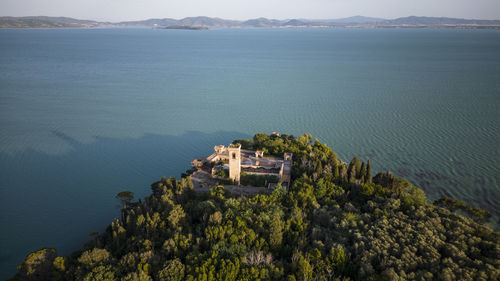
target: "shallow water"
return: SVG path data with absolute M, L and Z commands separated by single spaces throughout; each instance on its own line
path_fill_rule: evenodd
M 0 279 L 10 276 L 26 254 L 43 246 L 56 247 L 60 254 L 67 254 L 83 245 L 90 231 L 101 231 L 118 214 L 114 194 L 125 189 L 133 190 L 138 198 L 149 194 L 149 184 L 163 175 L 178 175 L 187 168 L 192 157 L 208 155 L 216 144 L 226 144 L 236 138 L 251 137 L 254 133 L 277 131 L 299 135 L 307 131 L 330 146 L 347 162 L 355 155 L 371 160 L 376 171 L 386 168 L 422 187 L 431 199 L 446 195 L 487 209 L 499 217 L 500 193 L 499 180 L 500 31 L 491 30 L 271 29 L 223 29 L 203 31 L 139 29 L 21 29 L 0 31 L 0 226 Z

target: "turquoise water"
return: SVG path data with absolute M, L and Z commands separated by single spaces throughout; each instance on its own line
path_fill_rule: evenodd
M 101 231 L 118 213 L 114 195 L 124 189 L 133 190 L 139 198 L 149 194 L 149 184 L 163 175 L 178 175 L 187 168 L 192 157 L 208 155 L 215 144 L 226 144 L 236 138 L 251 137 L 254 133 L 278 131 L 298 135 L 309 132 L 330 146 L 346 161 L 358 154 L 363 160 L 371 159 L 375 170 L 386 168 L 422 187 L 431 199 L 446 195 L 485 208 L 499 216 L 500 106 L 500 31 L 488 30 L 306 29 L 225 29 L 202 31 L 139 29 L 56 29 L 24 30 L 0 30 L 0 226 L 0 279 L 11 275 L 26 254 L 43 246 L 56 247 L 60 254 L 67 254 L 83 245 L 91 231 Z

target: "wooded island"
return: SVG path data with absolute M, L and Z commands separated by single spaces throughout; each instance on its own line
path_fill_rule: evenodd
M 388 172 L 372 174 L 371 161 L 363 162 L 357 156 L 349 163 L 342 162 L 330 148 L 308 134 L 298 137 L 282 134 L 257 134 L 250 140 L 236 140 L 232 143 L 246 150 L 264 151 L 268 155 L 282 156 L 286 153 L 294 154 L 289 188 L 280 183 L 260 194 L 249 196 L 230 193 L 221 185 L 213 186 L 203 193 L 194 190 L 189 171 L 179 179 L 164 177 L 150 186 L 153 194 L 135 203 L 127 191 L 119 196 L 123 204 L 120 217 L 111 223 L 103 233 L 95 236 L 84 248 L 67 257 L 58 257 L 55 249 L 43 248 L 27 256 L 13 280 L 289 280 L 498 280 L 500 276 L 500 235 L 487 225 L 490 213 L 449 198 L 428 202 L 422 190 Z

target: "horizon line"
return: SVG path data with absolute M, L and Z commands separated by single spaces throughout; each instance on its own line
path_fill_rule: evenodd
M 279 20 L 281 21 L 297 19 L 298 20 L 339 20 L 357 17 L 371 18 L 383 20 L 393 20 L 403 18 L 415 17 L 436 18 L 460 19 L 465 20 L 478 20 L 495 21 L 500 20 L 500 18 L 496 19 L 472 18 L 457 17 L 443 16 L 434 16 L 416 15 L 402 16 L 391 18 L 385 18 L 373 16 L 354 15 L 352 16 L 332 18 L 308 18 L 300 17 L 284 18 L 262 17 L 264 16 L 241 19 L 235 19 L 227 18 L 216 16 L 206 16 L 202 15 L 194 16 L 186 16 L 181 18 L 167 17 L 148 17 L 140 19 L 117 20 L 101 20 L 97 19 L 83 18 L 68 16 L 58 16 L 36 15 L 20 16 L 0 15 L 0 17 L 22 18 L 33 17 L 39 17 L 62 18 L 70 18 L 78 20 L 85 20 L 99 22 L 106 22 L 115 23 L 137 21 L 141 21 L 155 19 L 167 19 L 180 20 L 188 18 L 195 18 L 200 17 L 215 18 L 225 20 L 242 21 L 242 22 L 255 19 L 260 19 Z

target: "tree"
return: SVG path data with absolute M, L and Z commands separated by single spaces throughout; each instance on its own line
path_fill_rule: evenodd
M 427 202 L 426 201 L 426 196 L 424 192 L 420 189 L 415 187 L 411 187 L 409 190 L 401 195 L 403 203 L 409 206 L 412 205 L 422 205 Z
M 434 205 L 446 208 L 453 212 L 457 210 L 457 209 L 467 213 L 468 215 L 481 222 L 487 222 L 491 218 L 491 214 L 487 211 L 476 207 L 470 206 L 465 203 L 461 201 L 449 198 L 442 198 L 433 202 Z
M 185 217 L 185 213 L 181 205 L 174 205 L 168 216 L 168 221 L 173 228 L 179 228 L 179 222 Z
M 308 260 L 299 252 L 294 254 L 294 258 L 293 256 L 292 259 L 295 259 L 295 268 L 296 268 L 295 272 L 296 280 L 301 281 L 305 281 L 312 280 L 312 272 L 313 274 L 312 268 Z
M 18 272 L 17 277 L 21 280 L 47 280 L 49 279 L 54 268 L 53 263 L 57 256 L 56 249 L 52 248 L 43 248 L 29 254 L 25 259 L 23 263 L 18 266 L 19 274 Z
M 224 187 L 225 186 L 220 185 L 218 186 L 212 187 L 209 192 L 210 196 L 217 199 L 223 201 L 225 197 L 226 191 Z
M 216 171 L 215 175 L 222 178 L 227 178 L 228 176 L 228 171 L 223 169 L 220 169 Z
M 283 235 L 283 224 L 280 216 L 278 213 L 274 213 L 271 218 L 270 224 L 269 227 L 269 244 L 271 248 L 271 249 L 276 250 L 280 248 L 281 246 Z
M 366 176 L 366 169 L 365 162 L 362 162 L 360 169 L 360 171 L 358 175 L 357 176 L 358 179 L 364 179 Z M 364 180 L 361 181 L 364 182 Z
M 338 180 L 340 175 L 339 170 L 340 166 L 338 165 L 337 165 L 333 166 L 333 168 L 332 175 L 334 180 Z
M 133 199 L 134 197 L 134 193 L 131 191 L 121 191 L 115 196 L 116 200 L 117 198 L 121 204 L 120 203 L 120 207 L 124 205 L 128 205 Z
M 222 213 L 219 211 L 217 211 L 215 212 L 209 216 L 209 223 L 216 225 L 217 225 L 221 224 L 222 220 Z
M 269 139 L 269 136 L 267 134 L 259 133 L 257 135 L 256 133 L 254 137 L 253 138 L 253 143 L 256 148 L 262 148 L 263 144 Z
M 181 185 L 184 191 L 190 191 L 194 190 L 194 186 L 193 184 L 190 176 L 186 176 L 188 177 L 181 178 Z
M 95 267 L 82 279 L 85 281 L 112 281 L 117 280 L 115 276 L 115 273 L 112 267 L 108 265 L 109 266 L 105 266 L 102 265 Z
M 395 193 L 399 195 L 400 194 L 410 191 L 412 187 L 411 183 L 404 179 L 397 178 L 397 177 L 393 175 L 390 171 L 385 172 L 387 173 L 379 173 L 373 178 L 373 182 L 376 184 L 380 185 L 385 188 L 386 188 L 390 191 Z
M 358 176 L 360 173 L 361 167 L 361 163 L 359 158 L 358 157 L 354 157 L 351 161 L 349 165 L 347 170 L 347 174 L 349 181 L 350 182 L 354 182 L 355 179 L 359 177 Z
M 183 280 L 184 277 L 185 267 L 179 259 L 176 259 L 172 260 L 166 261 L 163 267 L 158 273 L 158 280 L 169 281 L 179 281 Z
M 78 262 L 87 267 L 87 268 L 91 268 L 99 264 L 104 264 L 108 262 L 110 260 L 111 256 L 109 252 L 105 249 L 94 248 L 94 249 L 83 252 L 83 254 L 78 258 Z
M 367 160 L 366 172 L 365 179 L 366 183 L 370 183 L 372 182 L 371 173 L 371 164 L 370 160 Z
M 296 180 L 292 186 L 292 191 L 290 194 L 292 198 L 296 202 L 303 208 L 309 206 L 316 208 L 319 207 L 316 198 L 314 194 L 315 189 L 310 179 L 305 179 L 301 178 Z
M 327 258 L 327 262 L 335 268 L 336 270 L 341 272 L 344 268 L 346 264 L 346 255 L 344 249 L 341 245 L 337 245 L 333 247 L 332 247 Z
M 121 279 L 121 281 L 151 281 L 153 280 L 148 274 L 141 270 L 138 270 L 138 271 L 131 273 L 128 274 L 128 275 Z M 163 280 L 162 278 L 161 280 Z
M 287 192 L 286 187 L 283 187 L 282 182 L 278 182 L 275 187 L 271 194 L 276 200 L 276 201 L 280 202 L 286 195 Z

